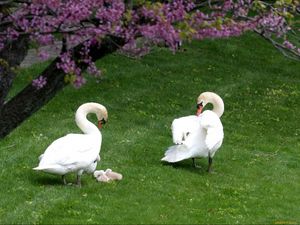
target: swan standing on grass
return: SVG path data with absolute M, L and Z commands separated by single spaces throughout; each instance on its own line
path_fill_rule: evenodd
M 221 117 L 224 111 L 224 103 L 220 96 L 212 92 L 204 92 L 197 98 L 197 111 L 196 116 L 188 116 L 175 119 L 172 123 L 172 133 L 174 145 L 169 147 L 165 153 L 165 156 L 160 160 L 172 163 L 191 158 L 195 167 L 195 158 L 200 157 L 208 157 L 208 172 L 211 172 L 212 160 L 213 156 L 222 144 L 223 138 L 224 137 L 222 124 L 219 118 Z M 203 108 L 210 102 L 213 106 L 213 110 L 206 110 L 202 113 Z
M 96 170 L 97 162 L 101 160 L 99 155 L 102 141 L 102 135 L 98 128 L 86 118 L 87 114 L 92 113 L 96 114 L 98 121 L 98 126 L 100 129 L 107 120 L 108 116 L 106 108 L 102 105 L 97 103 L 85 103 L 80 106 L 76 112 L 75 119 L 77 126 L 81 129 L 84 134 L 69 134 L 54 141 L 39 158 L 40 162 L 38 167 L 32 168 L 35 170 L 42 170 L 42 171 L 54 174 L 62 175 L 63 183 L 67 184 L 65 177 L 66 173 L 77 172 L 77 185 L 81 187 L 81 176 L 83 172 L 92 173 Z

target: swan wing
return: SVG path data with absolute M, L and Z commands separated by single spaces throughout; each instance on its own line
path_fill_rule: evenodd
M 188 137 L 190 135 L 196 132 L 196 131 L 199 127 L 198 117 L 196 116 L 190 115 L 192 116 L 181 117 L 173 120 L 172 125 L 171 124 L 173 143 L 176 144 L 182 144 Z
M 164 161 L 174 163 L 172 162 L 177 162 L 182 160 L 187 159 L 191 157 L 192 153 L 185 144 L 181 144 L 179 145 L 175 145 L 168 147 L 167 151 L 165 152 L 164 157 L 160 160 Z
M 206 131 L 205 140 L 204 139 L 206 147 L 207 145 L 208 150 L 213 151 L 218 149 L 221 145 L 224 137 L 223 128 L 222 124 L 218 116 L 213 112 L 209 110 L 205 111 L 204 111 L 200 117 L 200 126 Z
M 78 167 L 82 167 L 89 166 L 92 162 L 96 160 L 100 150 L 101 140 L 97 140 L 95 136 L 82 134 L 69 134 L 65 136 L 54 141 L 46 150 L 42 157 L 40 162 L 39 167 L 44 167 L 57 166 L 66 167 L 70 169 Z
M 201 144 L 201 141 L 199 141 L 199 136 L 200 128 L 199 117 L 193 115 L 174 119 L 172 125 L 172 131 L 173 141 L 175 145 L 169 147 L 166 151 L 164 157 L 160 160 L 170 162 L 175 162 L 183 160 L 192 157 L 196 154 L 196 150 L 198 149 Z
M 198 126 L 198 129 L 193 132 L 189 135 L 187 136 L 186 140 L 181 143 L 183 144 L 179 144 L 168 147 L 163 158 L 161 159 L 162 161 L 173 162 L 177 162 L 186 159 L 200 156 L 201 155 L 205 156 L 202 152 L 205 147 L 203 143 L 203 139 L 201 136 L 201 130 Z

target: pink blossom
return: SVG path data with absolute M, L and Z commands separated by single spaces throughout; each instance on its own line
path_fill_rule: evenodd
M 49 45 L 54 43 L 54 36 L 50 34 L 46 35 L 37 35 L 35 39 L 37 40 L 40 45 Z
M 7 34 L 8 38 L 14 40 L 18 38 L 19 37 L 19 33 L 14 29 L 12 28 L 8 28 L 7 30 Z
M 297 47 L 290 42 L 291 41 L 285 40 L 283 43 L 283 45 L 289 49 L 291 49 L 292 50 L 296 48 Z
M 258 20 L 258 24 L 260 28 L 265 30 L 267 33 L 267 31 L 275 34 L 279 37 L 286 33 L 288 30 L 288 26 L 286 26 L 286 22 L 284 18 L 281 16 L 276 15 L 269 13 Z
M 96 77 L 97 77 L 101 76 L 101 72 L 96 66 L 94 62 L 90 62 L 88 67 L 87 70 L 88 73 L 95 76 Z
M 222 8 L 223 11 L 228 11 L 232 9 L 233 8 L 233 4 L 232 0 L 225 0 Z
M 76 78 L 74 82 L 73 81 L 73 85 L 75 88 L 79 88 L 86 83 L 86 80 L 83 76 L 79 75 L 80 76 L 76 76 Z
M 43 50 L 39 50 L 41 51 L 38 51 L 38 56 L 42 61 L 43 59 L 43 61 L 48 59 L 49 57 L 49 53 Z
M 81 69 L 77 67 L 76 63 L 75 62 L 71 57 L 71 53 L 69 52 L 65 52 L 67 53 L 63 53 L 60 57 L 61 62 L 57 63 L 57 67 L 61 69 L 67 74 L 71 74 L 80 75 L 81 73 Z
M 42 75 L 32 81 L 32 86 L 36 88 L 38 90 L 44 87 L 47 83 L 47 79 L 43 76 Z

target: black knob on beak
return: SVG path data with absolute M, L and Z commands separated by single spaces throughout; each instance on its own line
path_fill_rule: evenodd
M 201 109 L 203 106 L 203 102 L 201 102 L 197 104 L 197 109 Z

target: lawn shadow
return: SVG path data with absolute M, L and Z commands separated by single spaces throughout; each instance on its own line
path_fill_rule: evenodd
M 200 162 L 199 158 L 196 163 L 197 167 L 194 167 L 192 160 L 184 160 L 179 162 L 173 163 L 162 162 L 162 165 L 166 166 L 170 166 L 174 168 L 175 169 L 182 169 L 188 171 L 192 173 L 201 174 L 199 175 L 204 175 L 208 174 L 207 169 L 207 164 L 205 163 L 206 161 L 201 160 Z
M 33 185 L 52 186 L 70 187 L 72 186 L 77 187 L 76 182 L 76 176 L 73 174 L 68 174 L 66 177 L 67 184 L 66 185 L 64 184 L 61 176 L 59 175 L 45 174 L 39 175 L 31 176 L 31 183 L 35 184 Z M 89 175 L 85 174 L 85 176 L 82 176 L 81 181 L 81 185 L 83 186 L 87 184 L 88 183 Z
M 60 176 L 35 176 L 31 179 L 33 184 L 41 185 L 45 186 L 49 185 L 54 186 L 62 186 L 64 185 L 62 180 Z

